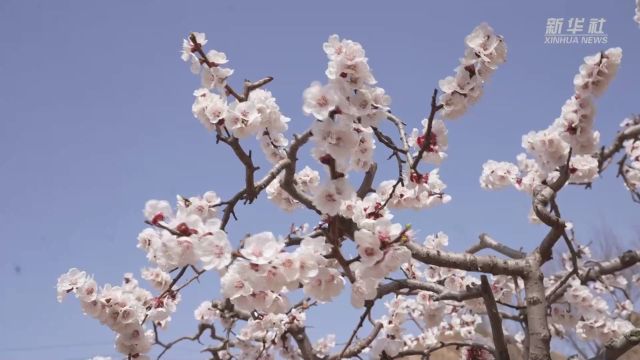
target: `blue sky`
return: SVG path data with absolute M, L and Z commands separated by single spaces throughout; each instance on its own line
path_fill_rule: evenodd
M 242 168 L 231 160 L 231 152 L 216 142 L 191 115 L 192 91 L 200 84 L 178 57 L 181 40 L 190 31 L 207 32 L 210 47 L 227 53 L 236 72 L 232 84 L 269 75 L 276 77 L 270 87 L 284 113 L 292 118 L 290 132 L 301 132 L 311 124 L 301 111 L 302 92 L 314 79 L 323 81 L 326 61 L 321 45 L 333 32 L 363 43 L 378 82 L 393 98 L 392 109 L 412 128 L 426 115 L 429 96 L 440 78 L 450 75 L 464 49 L 463 37 L 484 20 L 505 36 L 509 49 L 508 60 L 485 87 L 484 98 L 461 119 L 449 124 L 449 157 L 440 170 L 453 200 L 449 205 L 419 213 L 403 212 L 395 218 L 420 230 L 420 238 L 437 231 L 448 232 L 452 249 L 464 249 L 483 231 L 515 247 L 531 250 L 540 240 L 545 228 L 528 224 L 529 197 L 513 190 L 490 192 L 481 190 L 477 180 L 486 159 L 513 161 L 520 151 L 521 134 L 546 127 L 559 115 L 561 105 L 572 93 L 572 79 L 584 56 L 603 49 L 603 45 L 544 45 L 544 34 L 547 17 L 605 18 L 609 45 L 624 48 L 623 65 L 606 94 L 598 100 L 596 124 L 604 142 L 610 141 L 622 119 L 638 110 L 640 74 L 640 28 L 632 21 L 634 2 L 566 1 L 524 2 L 391 2 L 371 1 L 276 2 L 248 1 L 238 3 L 206 1 L 174 2 L 126 1 L 5 1 L 0 2 L 0 213 L 3 229 L 0 239 L 0 359 L 83 359 L 98 354 L 113 354 L 111 331 L 83 316 L 74 298 L 59 305 L 55 299 L 55 282 L 59 274 L 74 266 L 94 274 L 99 283 L 119 283 L 123 272 L 137 272 L 147 264 L 143 253 L 135 248 L 137 234 L 144 227 L 141 209 L 149 198 L 174 200 L 176 194 L 195 195 L 212 189 L 226 199 L 237 191 Z M 637 236 L 639 211 L 611 170 L 589 190 L 574 188 L 563 191 L 558 200 L 564 216 L 575 223 L 578 239 L 587 244 L 603 226 L 613 227 L 623 237 Z M 292 222 L 316 222 L 310 213 L 286 214 L 267 201 L 263 193 L 256 205 L 237 209 L 240 220 L 228 226 L 234 242 L 247 233 L 266 230 L 284 234 Z M 339 304 L 314 309 L 310 316 L 312 338 L 334 331 L 342 342 L 358 318 L 344 296 Z M 200 301 L 218 296 L 217 277 L 210 274 L 197 289 L 189 289 L 166 337 L 196 330 L 192 312 Z M 195 359 L 203 357 L 179 347 L 172 358 Z M 380 179 L 394 177 L 395 164 L 383 163 Z

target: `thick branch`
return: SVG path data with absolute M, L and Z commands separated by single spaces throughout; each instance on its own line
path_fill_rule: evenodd
M 538 248 L 538 252 L 541 258 L 541 265 L 552 258 L 552 250 L 559 239 L 565 232 L 566 223 L 558 216 L 551 213 L 547 207 L 554 201 L 557 192 L 565 185 L 568 180 L 570 175 L 569 168 L 569 164 L 572 154 L 571 148 L 567 157 L 566 164 L 559 169 L 560 176 L 552 184 L 541 184 L 534 189 L 533 200 L 533 209 L 535 214 L 540 220 L 551 228 L 548 234 L 543 240 Z
M 462 292 L 453 292 L 447 289 L 445 286 L 435 283 L 424 282 L 416 280 L 406 279 L 393 279 L 388 283 L 382 284 L 378 287 L 377 294 L 378 299 L 392 293 L 396 293 L 402 290 L 420 290 L 432 292 L 439 295 L 433 297 L 435 301 L 449 300 L 461 302 L 467 300 L 478 298 L 482 296 L 479 287 L 470 287 Z
M 487 315 L 489 318 L 495 349 L 496 360 L 510 360 L 509 354 L 505 340 L 502 325 L 502 320 L 490 285 L 486 275 L 481 275 L 481 283 L 482 295 L 487 311 Z
M 526 257 L 526 253 L 509 247 L 495 240 L 485 233 L 479 234 L 479 242 L 475 244 L 469 248 L 464 252 L 474 254 L 486 248 L 489 248 L 501 254 L 509 257 L 513 259 L 522 259 Z
M 548 328 L 547 315 L 547 311 L 545 295 L 545 288 L 543 282 L 544 274 L 540 271 L 541 261 L 535 254 L 531 260 L 529 271 L 524 278 L 526 296 L 525 301 L 527 308 L 527 321 L 529 349 L 529 360 L 550 360 L 550 342 L 551 336 Z
M 518 259 L 500 259 L 494 256 L 481 256 L 464 253 L 455 253 L 425 248 L 412 242 L 407 242 L 405 245 L 412 253 L 413 258 L 426 264 L 451 268 L 468 271 L 474 271 L 494 274 L 495 275 L 518 275 L 523 274 L 526 268 L 524 260 Z
M 582 276 L 583 281 L 595 281 L 601 276 L 615 273 L 630 267 L 640 262 L 640 250 L 626 250 L 623 254 L 616 258 L 610 260 L 597 263 L 589 267 Z
M 306 332 L 304 327 L 296 326 L 291 326 L 288 331 L 292 334 L 293 338 L 297 344 L 300 351 L 303 359 L 308 360 L 319 360 L 320 358 L 314 353 L 312 345 Z
M 376 191 L 372 188 L 375 177 L 377 170 L 377 165 L 374 161 L 365 173 L 362 181 L 360 186 L 357 191 L 358 198 L 363 199 L 367 194 L 371 192 L 375 192 Z

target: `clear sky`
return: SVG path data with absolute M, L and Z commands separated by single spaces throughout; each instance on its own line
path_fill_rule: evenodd
M 403 223 L 413 223 L 421 238 L 436 231 L 449 233 L 451 247 L 460 250 L 472 243 L 482 231 L 513 246 L 531 250 L 540 241 L 545 228 L 527 223 L 530 198 L 513 190 L 493 192 L 481 191 L 478 181 L 482 164 L 489 159 L 515 161 L 524 132 L 546 128 L 559 114 L 561 105 L 572 93 L 572 80 L 583 57 L 609 46 L 621 46 L 625 52 L 621 69 L 605 95 L 597 101 L 596 125 L 608 143 L 623 118 L 639 110 L 640 29 L 633 21 L 634 1 L 495 1 L 489 2 L 275 1 L 216 2 L 212 1 L 37 1 L 2 0 L 0 4 L 0 247 L 0 360 L 84 359 L 96 354 L 113 355 L 113 333 L 82 314 L 75 298 L 58 305 L 55 298 L 55 279 L 70 267 L 86 268 L 101 283 L 119 283 L 123 272 L 138 272 L 146 263 L 144 253 L 136 249 L 136 235 L 144 227 L 141 209 L 149 198 L 174 200 L 176 194 L 195 195 L 213 189 L 226 199 L 238 190 L 242 168 L 232 160 L 232 152 L 215 141 L 191 115 L 192 93 L 199 83 L 179 57 L 180 40 L 191 31 L 207 32 L 210 47 L 227 53 L 236 72 L 232 84 L 269 75 L 276 77 L 270 87 L 284 113 L 292 118 L 291 131 L 300 133 L 311 124 L 301 111 L 302 91 L 314 80 L 323 80 L 327 61 L 321 45 L 333 32 L 363 43 L 378 82 L 393 98 L 392 110 L 413 128 L 427 114 L 428 98 L 440 78 L 450 75 L 464 51 L 463 37 L 484 20 L 506 37 L 509 50 L 508 60 L 485 87 L 484 98 L 461 119 L 449 123 L 449 156 L 440 171 L 454 200 L 449 205 L 419 213 L 399 213 L 396 218 Z M 633 203 L 612 170 L 590 190 L 575 188 L 564 190 L 558 199 L 564 216 L 575 223 L 579 242 L 588 243 L 605 224 L 624 237 L 637 236 L 640 208 Z M 268 230 L 285 235 L 291 222 L 316 221 L 308 212 L 289 216 L 267 201 L 264 193 L 254 206 L 237 209 L 240 220 L 228 226 L 234 243 L 246 233 Z M 609 45 L 544 45 L 546 19 L 553 17 L 604 18 Z M 336 332 L 342 342 L 359 318 L 344 296 L 339 304 L 313 310 L 309 316 L 314 340 L 326 332 Z M 192 310 L 204 299 L 218 297 L 217 276 L 207 275 L 198 289 L 188 289 L 168 334 L 195 332 Z M 168 359 L 196 359 L 204 357 L 180 348 Z M 383 163 L 381 174 L 390 179 L 395 171 L 395 163 Z

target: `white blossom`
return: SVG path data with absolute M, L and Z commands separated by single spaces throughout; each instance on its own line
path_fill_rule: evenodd
M 210 324 L 215 320 L 220 318 L 220 311 L 213 307 L 212 301 L 203 301 L 194 312 L 194 316 L 196 320 L 200 321 L 202 323 L 206 323 Z
M 244 257 L 253 263 L 258 264 L 265 264 L 275 259 L 284 246 L 282 242 L 277 240 L 271 232 L 261 232 L 244 239 L 244 245 L 240 252 Z
M 507 48 L 502 37 L 495 34 L 494 30 L 486 23 L 482 23 L 473 30 L 465 39 L 466 49 L 460 65 L 455 70 L 455 76 L 449 76 L 439 81 L 439 86 L 443 93 L 438 100 L 442 107 L 442 115 L 447 119 L 457 118 L 466 112 L 469 106 L 475 103 L 482 95 L 483 83 L 489 80 L 490 75 L 498 66 L 506 61 Z
M 577 155 L 572 158 L 569 165 L 570 181 L 577 183 L 588 183 L 593 181 L 597 178 L 599 173 L 598 160 L 590 155 Z
M 58 278 L 57 285 L 57 299 L 60 303 L 62 301 L 66 294 L 75 290 L 82 286 L 88 279 L 86 272 L 80 270 L 76 268 L 71 268 L 67 273 L 62 275 Z
M 330 301 L 340 293 L 344 286 L 344 279 L 336 269 L 326 267 L 318 268 L 318 274 L 309 280 L 303 287 L 304 293 L 315 298 L 320 301 Z
M 620 64 L 622 56 L 622 48 L 611 48 L 607 50 L 584 58 L 584 64 L 580 66 L 579 73 L 574 77 L 574 82 L 576 94 L 583 96 L 600 96 L 604 91 L 613 77 L 614 77 Z
M 329 117 L 329 113 L 337 107 L 339 102 L 337 91 L 330 85 L 323 86 L 318 82 L 314 82 L 303 92 L 303 99 L 304 101 L 303 110 L 305 114 L 314 116 L 317 120 L 324 120 Z
M 342 202 L 350 199 L 353 195 L 354 191 L 345 177 L 331 180 L 320 186 L 313 198 L 313 204 L 323 213 L 330 215 L 336 215 L 340 209 Z
M 508 162 L 498 162 L 490 160 L 483 165 L 483 170 L 480 179 L 481 187 L 487 189 L 496 189 L 515 184 L 519 175 L 519 170 L 517 166 Z
M 438 119 L 433 121 L 429 140 L 426 139 L 426 131 L 428 124 L 428 119 L 422 120 L 423 130 L 413 129 L 413 130 L 408 140 L 409 144 L 417 150 L 414 156 L 417 156 L 419 150 L 425 148 L 422 158 L 425 162 L 439 165 L 447 156 L 446 151 L 448 147 L 448 143 L 447 130 L 443 121 Z

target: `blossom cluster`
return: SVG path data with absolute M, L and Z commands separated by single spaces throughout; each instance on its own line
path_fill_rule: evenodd
M 451 195 L 445 193 L 446 185 L 441 179 L 439 173 L 439 169 L 437 168 L 421 175 L 414 173 L 403 178 L 404 186 L 398 186 L 393 190 L 397 180 L 386 180 L 381 182 L 377 190 L 381 197 L 390 199 L 388 205 L 393 208 L 415 209 L 416 210 L 433 207 L 439 205 L 448 203 L 451 199 Z
M 85 272 L 78 269 L 73 268 L 59 277 L 57 285 L 58 301 L 62 301 L 68 293 L 73 293 L 79 300 L 84 313 L 96 319 L 118 334 L 115 341 L 117 350 L 121 353 L 140 360 L 149 359 L 145 354 L 149 351 L 154 342 L 153 333 L 145 330 L 142 322 L 145 317 L 151 315 L 146 308 L 154 308 L 155 302 L 159 300 L 154 298 L 150 292 L 138 286 L 137 280 L 130 274 L 125 274 L 122 286 L 113 286 L 107 284 L 99 288 L 95 280 Z
M 333 159 L 337 170 L 344 173 L 350 170 L 367 170 L 372 162 L 374 143 L 371 126 L 376 126 L 385 115 L 391 100 L 382 88 L 374 86 L 376 81 L 372 74 L 363 48 L 359 43 L 340 38 L 333 34 L 323 46 L 325 52 L 329 60 L 328 67 L 325 73 L 329 83 L 313 82 L 303 93 L 303 111 L 316 119 L 313 128 L 313 139 L 316 143 L 313 155 L 321 162 L 329 157 Z
M 355 278 L 351 286 L 351 302 L 354 307 L 360 307 L 364 306 L 365 301 L 374 299 L 377 295 L 377 288 L 381 280 L 386 276 L 396 271 L 411 258 L 410 251 L 401 244 L 412 236 L 410 230 L 406 227 L 391 221 L 393 217 L 387 208 L 383 206 L 385 198 L 377 193 L 370 193 L 362 199 L 358 198 L 351 190 L 351 196 L 340 203 L 332 204 L 333 208 L 329 209 L 329 205 L 322 207 L 324 213 L 337 214 L 352 221 L 357 225 L 358 229 L 353 233 L 359 260 L 350 263 L 350 269 Z M 328 300 L 323 296 L 314 292 L 322 290 L 307 283 L 303 288 L 307 294 L 321 300 Z M 294 254 L 306 254 L 305 241 L 311 241 L 306 238 Z M 346 179 L 340 178 L 332 183 L 347 186 Z M 334 261 L 328 262 L 318 259 L 319 263 L 335 265 Z M 324 255 L 330 248 L 321 251 L 316 247 L 315 251 Z M 336 296 L 325 288 L 322 292 L 331 296 Z M 288 253 L 283 252 L 281 256 L 289 257 Z M 260 283 L 265 283 L 265 279 L 260 279 Z
M 385 303 L 388 311 L 379 321 L 383 326 L 380 334 L 370 346 L 369 355 L 371 359 L 381 359 L 383 354 L 393 357 L 406 350 L 426 350 L 437 347 L 442 342 L 454 340 L 465 340 L 480 344 L 488 340 L 476 332 L 482 322 L 481 315 L 486 311 L 482 300 L 476 299 L 461 301 L 438 299 L 439 294 L 428 291 L 418 291 L 414 297 L 399 295 Z M 478 279 L 464 271 L 430 265 L 423 266 L 415 261 L 409 261 L 401 266 L 408 279 L 424 281 L 431 284 L 442 284 L 443 288 L 450 292 L 459 292 L 478 285 Z M 506 276 L 495 276 L 492 280 L 492 289 L 495 299 L 511 303 L 516 292 L 512 279 Z M 426 237 L 423 245 L 430 250 L 445 251 L 448 244 L 448 236 L 444 233 L 440 232 Z M 412 334 L 410 322 L 417 323 L 420 331 Z
M 623 275 L 612 275 L 601 276 L 600 281 L 589 284 L 582 284 L 579 278 L 573 278 L 567 282 L 568 288 L 561 298 L 551 306 L 550 327 L 553 334 L 562 337 L 566 336 L 567 332 L 574 330 L 581 340 L 588 341 L 595 341 L 606 343 L 613 339 L 621 337 L 625 333 L 634 328 L 633 324 L 628 320 L 629 316 L 635 309 L 630 300 L 620 301 L 615 294 L 616 290 L 628 288 L 628 281 Z M 591 260 L 591 253 L 588 247 L 582 245 L 576 250 L 580 257 L 577 259 L 578 265 L 582 265 Z M 562 258 L 566 268 L 569 272 L 573 265 L 570 253 L 564 253 Z M 549 286 L 555 285 L 558 279 L 548 278 L 547 282 Z M 616 306 L 612 309 L 612 304 Z
M 422 120 L 423 129 L 420 131 L 414 127 L 408 140 L 409 145 L 417 151 L 413 156 L 417 156 L 420 149 L 425 149 L 422 155 L 422 161 L 438 165 L 447 157 L 446 151 L 448 147 L 448 139 L 447 135 L 448 131 L 445 126 L 444 121 L 437 119 L 433 120 L 429 139 L 426 139 L 426 135 L 428 124 L 428 119 Z
M 373 150 L 375 146 L 372 127 L 377 126 L 388 110 L 391 100 L 382 88 L 374 86 L 376 81 L 368 64 L 364 49 L 359 43 L 333 35 L 324 43 L 323 48 L 329 60 L 326 74 L 328 83 L 313 82 L 303 93 L 303 112 L 315 119 L 313 126 L 313 139 L 316 145 L 312 151 L 315 158 L 325 165 L 329 160 L 338 172 L 345 173 L 351 170 L 367 170 L 372 163 Z
M 415 298 L 406 297 L 401 295 L 385 303 L 388 311 L 380 320 L 383 325 L 381 333 L 372 344 L 369 355 L 371 359 L 383 359 L 382 352 L 388 356 L 397 356 L 402 350 L 428 350 L 445 341 L 459 339 L 477 342 L 483 342 L 482 336 L 476 333 L 476 329 L 481 323 L 481 317 L 464 303 L 451 301 L 447 302 L 434 301 L 433 294 L 421 290 Z M 416 334 L 409 331 L 406 322 L 415 321 L 419 323 L 422 329 Z
M 225 53 L 211 50 L 205 54 L 202 47 L 208 42 L 204 33 L 193 33 L 188 39 L 183 40 L 182 59 L 187 62 L 191 62 L 191 70 L 202 77 L 202 87 L 194 91 L 195 100 L 192 109 L 194 116 L 208 129 L 220 132 L 224 130 L 230 131 L 237 138 L 243 138 L 251 135 L 257 138 L 268 160 L 273 163 L 283 159 L 285 155 L 284 150 L 288 143 L 288 139 L 284 135 L 290 119 L 281 113 L 275 99 L 269 91 L 262 89 L 256 89 L 250 92 L 246 99 L 236 99 L 229 103 L 228 99 L 227 80 L 233 73 L 232 69 L 220 67 L 228 61 Z
M 522 137 L 522 147 L 527 151 L 517 156 L 517 164 L 490 160 L 484 164 L 480 182 L 482 187 L 488 189 L 497 189 L 512 185 L 518 189 L 531 193 L 536 185 L 546 181 L 551 181 L 558 177 L 560 167 L 566 164 L 570 149 L 572 156 L 569 163 L 570 183 L 590 183 L 598 177 L 600 171 L 596 154 L 600 139 L 600 133 L 593 129 L 595 110 L 594 99 L 602 94 L 615 75 L 620 64 L 622 53 L 621 48 L 611 48 L 605 51 L 586 57 L 574 79 L 574 95 L 566 101 L 562 107 L 560 116 L 546 129 L 539 131 L 532 131 Z
M 314 205 L 322 212 L 332 216 L 338 214 L 342 203 L 353 201 L 354 191 L 343 177 L 349 170 L 366 170 L 370 167 L 375 146 L 374 134 L 380 121 L 388 115 L 390 100 L 382 88 L 374 86 L 376 82 L 372 74 L 363 48 L 359 43 L 343 39 L 333 34 L 323 46 L 330 61 L 326 72 L 328 84 L 315 82 L 305 90 L 303 111 L 316 119 L 313 126 L 313 138 L 316 145 L 313 150 L 314 158 L 331 169 L 331 179 L 320 186 L 313 198 Z M 498 65 L 505 61 L 506 47 L 501 36 L 496 35 L 488 25 L 482 24 L 466 37 L 467 50 L 455 77 L 449 77 L 441 81 L 440 85 L 444 92 L 440 100 L 446 118 L 461 114 L 467 106 L 479 97 L 483 84 Z M 377 192 L 382 196 L 389 198 L 388 206 L 419 209 L 449 202 L 450 196 L 443 193 L 446 186 L 440 179 L 437 168 L 426 174 L 418 174 L 413 171 L 404 172 L 402 184 L 391 181 L 382 182 Z M 431 123 L 425 118 L 422 131 L 414 128 L 407 142 L 415 156 L 421 155 L 421 159 L 416 160 L 438 165 L 445 158 L 448 145 L 447 130 L 442 120 L 436 119 Z M 284 201 L 285 208 L 289 201 Z
M 451 119 L 459 117 L 467 111 L 468 107 L 476 103 L 482 94 L 483 85 L 490 77 L 497 67 L 506 61 L 507 48 L 502 36 L 496 34 L 488 24 L 482 23 L 473 30 L 465 39 L 466 48 L 464 55 L 460 60 L 460 64 L 455 70 L 455 76 L 449 76 L 439 81 L 439 86 L 443 93 L 438 100 L 443 106 L 442 115 L 446 118 Z
M 329 60 L 326 72 L 327 83 L 313 82 L 303 93 L 303 112 L 314 118 L 312 129 L 312 139 L 315 144 L 312 153 L 315 159 L 328 167 L 331 177 L 316 189 L 313 199 L 314 204 L 321 212 L 335 216 L 343 202 L 351 200 L 355 194 L 345 177 L 350 170 L 367 171 L 373 163 L 373 153 L 375 146 L 373 130 L 388 111 L 391 100 L 382 88 L 374 86 L 376 81 L 371 72 L 363 47 L 359 43 L 332 35 L 322 46 Z
M 322 236 L 304 238 L 294 252 L 283 251 L 285 244 L 282 239 L 277 239 L 271 232 L 262 232 L 248 237 L 243 240 L 243 246 L 240 250 L 240 255 L 229 267 L 221 279 L 221 287 L 223 296 L 231 300 L 235 307 L 244 311 L 251 311 L 255 310 L 267 313 L 284 313 L 290 308 L 286 293 L 302 287 L 305 294 L 321 301 L 330 301 L 340 293 L 344 286 L 344 279 L 338 270 L 335 262 L 325 257 L 332 249 Z
M 188 199 L 178 196 L 177 204 L 175 213 L 168 202 L 163 200 L 151 200 L 146 203 L 144 213 L 147 222 L 153 226 L 145 229 L 138 236 L 138 247 L 147 253 L 147 259 L 165 271 L 178 267 L 201 264 L 205 270 L 215 269 L 219 271 L 231 262 L 231 246 L 226 234 L 220 227 L 220 221 L 216 216 L 217 208 L 221 199 L 213 192 L 207 192 L 201 197 L 192 197 Z
M 640 24 L 640 0 L 636 0 L 636 6 L 634 20 L 635 21 L 639 24 Z
M 329 60 L 327 71 L 328 84 L 313 83 L 305 90 L 303 112 L 316 118 L 312 129 L 315 146 L 312 151 L 315 158 L 330 169 L 331 178 L 317 188 L 312 198 L 314 205 L 324 214 L 332 216 L 343 215 L 341 209 L 349 208 L 360 202 L 346 177 L 347 172 L 351 170 L 368 170 L 373 162 L 373 151 L 375 147 L 374 133 L 381 120 L 387 117 L 391 100 L 382 88 L 374 86 L 376 82 L 372 74 L 363 48 L 359 43 L 343 39 L 334 34 L 323 46 Z M 440 179 L 437 169 L 415 180 L 408 174 L 402 175 L 406 178 L 403 186 L 393 186 L 393 181 L 382 182 L 377 191 L 379 197 L 389 198 L 388 206 L 395 207 L 421 208 L 447 202 L 451 197 L 442 193 L 446 186 Z M 447 155 L 443 152 L 447 149 L 446 129 L 441 121 L 437 121 L 431 136 L 431 145 L 424 155 L 426 161 L 437 163 Z M 416 135 L 411 138 L 413 147 L 423 146 L 425 137 Z
M 238 330 L 235 340 L 235 345 L 241 353 L 241 359 L 273 359 L 272 350 L 278 350 L 279 358 L 286 359 L 300 359 L 295 346 L 291 341 L 291 337 L 285 336 L 293 328 L 302 328 L 306 320 L 305 306 L 309 305 L 303 301 L 301 306 L 295 306 L 286 312 L 258 312 L 254 309 L 250 311 L 251 316 L 243 327 Z M 226 318 L 224 312 L 219 310 L 218 305 L 211 301 L 204 301 L 194 312 L 195 319 L 202 323 L 211 324 L 215 321 L 219 321 L 225 329 L 231 330 L 236 320 Z M 313 349 L 318 355 L 327 354 L 335 345 L 335 336 L 330 335 L 317 341 Z M 218 351 L 218 356 L 223 359 L 232 358 L 232 354 L 229 350 Z
M 624 147 L 627 161 L 623 165 L 622 171 L 624 175 L 626 187 L 631 191 L 640 192 L 640 140 L 636 139 L 629 139 L 624 142 Z M 636 117 L 625 119 L 621 124 L 622 131 L 632 126 L 640 126 L 640 116 L 634 116 Z
M 383 325 L 382 336 L 378 337 L 371 346 L 370 357 L 377 360 L 383 351 L 390 356 L 396 356 L 401 350 L 427 350 L 449 340 L 467 339 L 477 344 L 491 344 L 481 333 L 481 317 L 486 311 L 483 299 L 472 299 L 463 301 L 445 300 L 439 299 L 438 294 L 428 291 L 419 291 L 415 297 L 398 296 L 386 304 L 389 312 L 379 320 Z M 599 282 L 584 284 L 577 278 L 569 279 L 567 290 L 551 307 L 549 322 L 551 331 L 554 336 L 566 337 L 573 330 L 583 341 L 597 341 L 603 344 L 622 336 L 635 327 L 628 319 L 634 310 L 634 304 L 628 300 L 621 301 L 614 292 L 628 287 L 628 281 L 623 275 L 616 274 L 602 276 Z M 429 265 L 423 266 L 412 261 L 402 266 L 407 278 L 422 280 L 434 284 L 442 284 L 448 292 L 462 291 L 478 285 L 478 279 L 463 271 Z M 524 284 L 520 278 L 517 285 L 511 276 L 493 276 L 490 281 L 492 293 L 497 302 L 514 306 L 518 305 L 518 299 L 522 299 Z M 448 236 L 441 232 L 427 237 L 424 243 L 425 248 L 443 251 L 448 244 Z M 576 251 L 579 255 L 578 263 L 583 266 L 591 260 L 589 247 L 579 246 Z M 551 288 L 566 274 L 561 274 L 557 276 L 545 278 L 545 287 Z M 570 253 L 563 253 L 562 258 L 566 270 L 570 271 L 573 266 Z M 406 322 L 419 322 L 420 331 L 416 334 L 411 334 Z M 524 334 L 518 333 L 513 336 L 519 347 L 523 347 Z
M 352 285 L 351 303 L 355 308 L 363 307 L 366 300 L 374 300 L 377 296 L 377 288 L 382 279 L 391 273 L 399 269 L 401 265 L 408 262 L 411 258 L 411 252 L 399 243 L 407 240 L 409 236 L 401 224 L 391 222 L 387 219 L 381 218 L 373 222 L 363 223 L 360 229 L 355 232 L 354 237 L 360 260 L 351 264 L 350 268 L 355 276 L 355 280 Z
M 238 342 L 238 347 L 242 352 L 242 359 L 275 359 L 275 355 L 265 355 L 265 353 L 274 353 L 270 350 L 277 350 L 280 359 L 300 359 L 296 347 L 293 343 L 291 337 L 285 336 L 287 331 L 292 328 L 298 328 L 303 327 L 306 319 L 306 314 L 299 309 L 295 308 L 286 314 L 277 314 L 269 313 L 259 317 L 249 319 L 245 325 L 241 328 L 236 338 Z
M 283 174 L 280 174 L 276 179 L 269 184 L 265 190 L 268 198 L 272 201 L 279 207 L 285 211 L 290 212 L 300 207 L 300 203 L 290 195 L 287 191 L 282 188 L 281 183 L 283 179 Z M 318 171 L 314 170 L 307 166 L 306 166 L 294 175 L 294 180 L 298 191 L 308 196 L 311 196 L 316 193 L 320 183 L 320 175 Z
M 240 351 L 239 359 L 274 359 L 273 350 L 278 350 L 281 359 L 300 359 L 296 347 L 292 342 L 290 337 L 286 336 L 288 331 L 292 328 L 300 328 L 304 326 L 306 315 L 302 309 L 293 307 L 288 313 L 261 313 L 257 315 L 252 315 L 236 333 L 233 345 Z M 205 324 L 212 324 L 214 320 L 219 320 L 227 330 L 231 330 L 235 321 L 224 317 L 223 313 L 216 308 L 211 301 L 204 301 L 196 310 L 194 314 L 197 320 Z M 220 359 L 230 359 L 239 356 L 228 349 L 222 349 L 216 353 Z M 325 347 L 331 345 L 326 343 Z
M 507 48 L 502 36 L 495 34 L 494 30 L 484 22 L 476 27 L 465 39 L 466 49 L 454 76 L 449 76 L 439 81 L 439 86 L 443 92 L 439 99 L 442 115 L 446 119 L 452 119 L 461 116 L 468 108 L 480 98 L 484 84 L 499 65 L 506 61 Z M 439 176 L 439 168 L 424 174 L 420 174 L 413 170 L 404 175 L 403 186 L 399 186 L 392 180 L 381 183 L 378 192 L 384 196 L 390 196 L 390 207 L 418 209 L 426 208 L 446 203 L 451 200 L 451 196 L 443 192 L 446 186 Z M 447 157 L 448 141 L 448 132 L 443 120 L 432 118 L 422 120 L 422 129 L 414 128 L 407 140 L 416 161 L 424 161 L 425 163 L 439 165 Z
M 220 221 L 216 216 L 216 206 L 221 200 L 212 192 L 207 192 L 202 197 L 178 198 L 177 209 L 175 213 L 167 201 L 148 200 L 144 212 L 147 221 L 155 226 L 143 230 L 139 236 L 139 247 L 147 252 L 147 258 L 161 269 L 165 270 L 187 266 L 197 266 L 207 270 L 215 269 L 222 273 L 221 286 L 223 296 L 231 301 L 239 310 L 248 311 L 256 310 L 268 313 L 282 313 L 290 309 L 286 293 L 301 286 L 306 294 L 322 301 L 328 301 L 337 296 L 344 286 L 344 280 L 337 269 L 335 262 L 324 257 L 331 251 L 331 247 L 322 236 L 303 239 L 294 252 L 286 252 L 284 240 L 278 239 L 270 232 L 257 233 L 244 239 L 239 254 L 233 257 L 230 243 L 225 232 L 220 229 Z M 168 277 L 147 271 L 142 274 L 159 286 L 165 285 Z
M 143 213 L 147 223 L 152 226 L 139 233 L 137 246 L 146 252 L 148 260 L 158 267 L 142 269 L 141 274 L 161 295 L 155 297 L 149 291 L 139 287 L 138 282 L 131 274 L 125 274 L 123 286 L 112 286 L 108 284 L 99 289 L 94 280 L 83 271 L 73 268 L 58 279 L 58 299 L 61 300 L 68 293 L 73 292 L 80 301 L 85 313 L 97 319 L 117 333 L 116 347 L 121 353 L 144 359 L 154 341 L 153 332 L 145 330 L 143 323 L 147 319 L 159 327 L 165 327 L 174 313 L 181 298 L 179 293 L 170 288 L 172 280 L 168 272 L 179 267 L 198 266 L 206 270 L 222 270 L 232 261 L 231 246 L 224 231 L 220 229 L 220 220 L 215 216 L 221 199 L 213 192 L 208 192 L 199 197 L 185 198 L 178 196 L 175 212 L 167 201 L 151 200 L 146 203 Z

